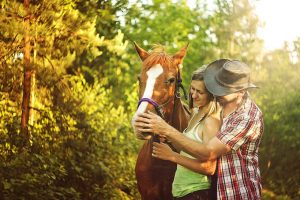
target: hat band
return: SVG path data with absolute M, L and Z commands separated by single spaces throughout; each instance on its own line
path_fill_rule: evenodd
M 230 84 L 225 83 L 218 79 L 216 75 L 215 78 L 215 79 L 218 84 L 222 86 L 230 88 L 239 89 L 248 88 L 250 86 L 249 82 L 247 83 L 242 84 L 238 85 Z

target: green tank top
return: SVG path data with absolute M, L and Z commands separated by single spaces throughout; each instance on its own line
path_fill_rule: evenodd
M 172 193 L 174 197 L 181 197 L 193 192 L 200 190 L 210 189 L 210 180 L 207 176 L 190 170 L 180 165 L 177 165 L 177 169 L 175 175 L 172 187 Z M 186 136 L 194 140 L 198 141 L 202 143 L 202 140 L 197 133 L 202 132 L 203 126 L 201 122 L 199 122 L 187 132 L 186 130 L 182 133 Z M 180 154 L 187 157 L 193 158 L 195 158 L 190 155 L 182 151 L 181 150 Z

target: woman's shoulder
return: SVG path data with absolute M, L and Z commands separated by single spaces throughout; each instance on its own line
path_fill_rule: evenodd
M 208 141 L 209 140 L 217 134 L 217 133 L 220 129 L 221 124 L 220 117 L 219 117 L 216 115 L 209 115 L 204 121 L 204 125 L 203 129 L 204 135 L 205 136 L 204 141 Z
M 211 115 L 207 117 L 204 121 L 204 129 L 209 132 L 213 132 L 213 133 L 219 130 L 221 125 L 221 123 L 219 115 Z
M 207 117 L 206 118 L 204 121 L 204 124 L 207 126 L 217 125 L 218 127 L 221 123 L 220 119 L 220 115 L 216 114 L 211 114 L 213 115 L 210 115 Z

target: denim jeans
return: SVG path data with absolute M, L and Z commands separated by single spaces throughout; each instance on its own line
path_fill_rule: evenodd
M 210 189 L 206 189 L 208 190 L 201 190 L 193 192 L 182 197 L 173 197 L 173 200 L 210 200 Z

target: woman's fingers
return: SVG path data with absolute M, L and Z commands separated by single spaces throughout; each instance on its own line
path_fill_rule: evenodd
M 160 149 L 164 147 L 165 146 L 169 146 L 167 144 L 163 143 L 153 142 L 153 148 L 156 149 Z
M 154 142 L 153 141 L 153 146 L 152 151 L 153 153 L 157 153 L 159 151 L 159 147 L 160 143 Z
M 152 156 L 155 157 L 159 158 L 160 154 L 159 150 L 155 147 L 153 145 Z M 154 143 L 155 143 L 155 142 L 154 141 Z
M 169 148 L 167 144 L 163 143 L 161 143 L 153 142 L 152 156 L 157 158 L 165 160 L 169 160 L 170 154 L 170 152 L 168 148 Z
M 155 142 L 153 142 L 153 149 L 156 149 L 160 147 L 161 145 L 161 143 Z
M 153 142 L 153 152 L 157 153 L 161 153 L 161 152 L 165 147 L 167 144 L 163 143 L 161 143 Z

